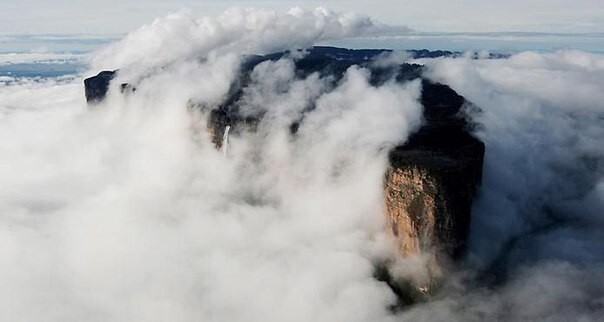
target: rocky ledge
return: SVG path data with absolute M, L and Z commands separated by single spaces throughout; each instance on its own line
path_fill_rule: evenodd
M 391 150 L 389 154 L 389 165 L 384 177 L 385 205 L 388 228 L 402 257 L 424 257 L 431 276 L 427 282 L 431 283 L 444 273 L 449 263 L 461 257 L 464 253 L 471 217 L 472 201 L 476 190 L 481 181 L 485 145 L 471 134 L 472 125 L 465 108 L 472 108 L 471 104 L 446 85 L 435 83 L 422 77 L 423 66 L 415 64 L 402 64 L 396 67 L 380 68 L 371 62 L 387 50 L 352 50 L 329 47 L 313 47 L 304 58 L 295 60 L 297 75 L 302 78 L 315 72 L 332 77 L 334 83 L 339 81 L 350 66 L 357 65 L 370 69 L 372 85 L 379 85 L 393 78 L 400 83 L 419 78 L 423 79 L 421 101 L 424 108 L 424 123 L 421 129 L 410 137 L 406 143 Z M 287 52 L 247 57 L 242 66 L 240 76 L 233 84 L 228 96 L 222 104 L 211 110 L 208 122 L 208 128 L 218 149 L 226 128 L 236 132 L 238 128 L 254 127 L 262 115 L 242 117 L 239 112 L 238 102 L 255 66 L 264 61 L 281 59 Z M 103 100 L 116 71 L 106 71 L 85 80 L 87 102 L 98 102 Z M 448 56 L 457 55 L 450 52 L 410 51 L 415 58 Z M 121 88 L 135 90 L 135 85 L 122 84 Z M 292 133 L 296 133 L 299 123 L 290 125 Z M 428 284 L 416 285 L 424 291 L 429 288 Z M 191 101 L 189 108 L 202 108 Z M 388 281 L 392 282 L 392 276 L 387 276 Z

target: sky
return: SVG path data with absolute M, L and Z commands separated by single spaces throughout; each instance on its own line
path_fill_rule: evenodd
M 121 34 L 129 32 L 170 12 L 187 9 L 198 15 L 216 15 L 233 6 L 254 7 L 266 8 L 281 11 L 297 6 L 307 9 L 323 6 L 338 11 L 350 11 L 368 15 L 379 21 L 394 25 L 404 25 L 418 31 L 429 32 L 511 32 L 584 33 L 604 33 L 604 7 L 601 0 L 460 0 L 456 1 L 442 0 L 379 0 L 375 1 L 353 0 L 298 1 L 282 0 L 262 0 L 254 1 L 218 0 L 194 1 L 168 0 L 107 0 L 103 1 L 87 0 L 1 0 L 0 5 L 0 34 Z

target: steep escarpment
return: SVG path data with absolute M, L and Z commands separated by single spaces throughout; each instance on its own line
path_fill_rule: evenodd
M 472 201 L 476 190 L 481 181 L 485 145 L 468 133 L 470 125 L 463 116 L 464 99 L 446 86 L 425 81 L 422 96 L 422 102 L 424 106 L 425 125 L 404 144 L 393 149 L 389 155 L 389 166 L 385 175 L 385 194 L 389 228 L 394 236 L 399 250 L 402 256 L 427 256 L 427 267 L 435 278 L 442 275 L 448 262 L 459 258 L 464 253 L 471 217 Z
M 406 143 L 391 150 L 389 154 L 389 162 L 384 178 L 384 191 L 387 225 L 401 257 L 427 257 L 426 263 L 431 279 L 443 275 L 449 262 L 457 259 L 463 254 L 468 234 L 473 196 L 481 180 L 483 158 L 485 149 L 484 144 L 470 134 L 472 124 L 468 119 L 464 109 L 472 105 L 446 85 L 434 83 L 422 77 L 423 66 L 415 64 L 376 64 L 385 50 L 352 50 L 327 47 L 313 47 L 302 58 L 293 59 L 296 77 L 303 79 L 314 73 L 329 80 L 335 86 L 343 77 L 350 67 L 355 65 L 368 69 L 370 85 L 379 86 L 392 80 L 402 83 L 421 78 L 423 114 L 424 123 L 417 133 L 411 135 Z M 243 62 L 238 75 L 222 103 L 207 111 L 207 129 L 216 148 L 221 148 L 227 130 L 234 136 L 249 130 L 253 131 L 263 117 L 262 112 L 253 114 L 241 112 L 242 98 L 251 80 L 251 74 L 256 66 L 267 61 L 276 61 L 290 54 L 285 52 L 261 56 L 248 56 Z M 96 102 L 103 99 L 116 72 L 106 71 L 85 81 L 88 102 Z M 449 56 L 454 53 L 418 51 L 410 54 L 417 57 Z M 290 130 L 293 136 L 306 118 L 303 112 L 296 121 L 290 124 Z M 190 100 L 188 108 L 193 109 L 207 109 L 207 107 Z M 136 81 L 131 84 L 123 84 L 121 88 L 136 88 Z M 306 109 L 312 111 L 313 105 Z

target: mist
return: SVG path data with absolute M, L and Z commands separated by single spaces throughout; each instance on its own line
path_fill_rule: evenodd
M 301 52 L 256 66 L 241 101 L 243 113 L 264 115 L 256 130 L 230 134 L 226 153 L 215 148 L 205 127 L 209 108 L 219 105 L 228 93 L 244 55 L 303 48 L 321 41 L 388 32 L 388 28 L 364 16 L 295 9 L 285 14 L 253 9 L 232 9 L 213 19 L 180 12 L 152 22 L 89 57 L 90 71 L 81 77 L 38 80 L 16 79 L 0 83 L 0 263 L 0 316 L 7 321 L 458 321 L 507 320 L 595 321 L 604 314 L 604 163 L 604 105 L 604 56 L 578 51 L 543 53 L 525 52 L 503 59 L 438 58 L 418 61 L 426 66 L 426 77 L 449 85 L 480 109 L 467 108 L 478 125 L 474 134 L 486 143 L 485 177 L 474 204 L 469 253 L 442 289 L 428 301 L 397 312 L 390 309 L 397 301 L 390 287 L 374 278 L 374 264 L 397 256 L 384 228 L 383 179 L 389 149 L 404 142 L 422 123 L 419 80 L 400 85 L 392 81 L 376 87 L 369 84 L 367 70 L 352 66 L 339 83 L 315 73 L 305 78 L 297 77 L 292 63 Z M 121 69 L 104 102 L 88 107 L 84 98 L 82 79 L 104 69 Z M 121 94 L 118 84 L 136 81 L 136 92 Z M 305 112 L 305 119 L 294 137 L 288 127 Z M 398 53 L 384 62 L 406 61 L 411 57 Z M 187 109 L 191 101 L 205 108 Z M 397 265 L 413 265 L 401 259 Z

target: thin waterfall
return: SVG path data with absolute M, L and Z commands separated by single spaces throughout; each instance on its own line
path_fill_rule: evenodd
M 227 156 L 228 150 L 228 138 L 230 129 L 230 125 L 227 125 L 225 128 L 223 136 L 222 146 L 223 152 L 224 155 Z

